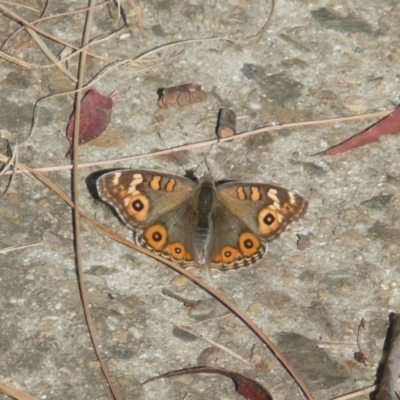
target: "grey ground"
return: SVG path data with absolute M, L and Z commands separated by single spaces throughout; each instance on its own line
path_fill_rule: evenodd
M 269 246 L 268 255 L 255 266 L 225 273 L 204 268 L 192 271 L 229 298 L 250 315 L 291 360 L 318 399 L 327 399 L 374 383 L 391 312 L 399 308 L 400 216 L 400 185 L 399 136 L 388 137 L 375 144 L 335 157 L 310 156 L 364 129 L 376 120 L 358 120 L 266 133 L 213 146 L 207 156 L 216 178 L 273 182 L 301 193 L 311 203 L 307 215 Z M 182 55 L 145 72 L 138 72 L 148 64 L 111 71 L 94 86 L 105 95 L 117 90 L 111 125 L 99 143 L 81 148 L 80 162 L 108 160 L 213 139 L 218 108 L 229 107 L 237 112 L 240 132 L 274 124 L 334 118 L 391 109 L 397 104 L 400 91 L 399 66 L 400 4 L 396 1 L 312 1 L 278 0 L 270 27 L 258 43 L 236 44 L 224 41 L 194 43 L 153 54 L 150 60 L 160 62 L 184 49 Z M 205 375 L 166 379 L 140 386 L 145 379 L 172 370 L 199 365 L 221 366 L 258 379 L 278 399 L 302 399 L 298 388 L 265 347 L 242 323 L 200 289 L 163 265 L 99 235 L 94 228 L 84 223 L 82 232 L 84 265 L 92 312 L 104 356 L 120 391 L 128 399 L 241 399 L 227 379 Z M 110 399 L 93 352 L 82 313 L 76 275 L 70 210 L 52 191 L 31 177 L 19 175 L 0 202 L 0 248 L 18 244 L 43 243 L 37 247 L 0 255 L 0 380 L 15 385 L 39 399 Z M 119 59 L 133 57 L 168 42 L 184 39 L 224 36 L 239 39 L 256 33 L 266 20 L 271 7 L 270 1 L 205 1 L 142 1 L 145 36 L 141 32 L 127 2 L 123 3 L 133 30 L 129 37 L 119 35 L 90 49 L 100 55 Z M 57 68 L 24 69 L 11 63 L 0 65 L 0 137 L 2 149 L 27 138 L 37 98 L 74 89 L 71 83 Z M 33 167 L 68 165 L 65 131 L 73 102 L 72 94 L 44 101 L 40 110 L 37 131 L 19 150 L 19 160 Z M 198 176 L 205 172 L 204 148 L 178 154 L 81 169 L 82 209 L 128 238 L 131 234 L 102 203 L 95 201 L 87 189 L 86 177 L 102 168 L 121 167 L 145 168 L 181 174 L 200 165 Z M 156 89 L 190 82 L 200 84 L 209 94 L 207 102 L 178 109 L 158 110 Z M 40 28 L 79 46 L 84 17 L 75 15 L 41 23 Z M 259 371 L 199 339 L 180 333 L 173 325 L 190 325 L 194 331 L 229 348 L 251 363 L 264 363 Z M 103 8 L 95 13 L 93 36 L 108 34 L 119 26 L 117 13 Z M 14 50 L 13 56 L 42 66 L 50 63 L 34 43 Z M 189 310 L 161 293 L 164 287 L 188 299 L 203 300 L 197 310 Z M 364 317 L 367 329 L 361 330 L 360 343 L 368 360 L 365 366 L 354 361 L 358 326 Z M 86 7 L 86 2 L 55 2 L 47 15 Z M 60 171 L 46 174 L 65 191 L 70 192 L 70 172 Z M 1 41 L 18 26 L 2 15 L 0 22 Z M 89 58 L 87 76 L 92 77 L 105 63 Z M 40 14 L 20 8 L 14 10 L 32 22 Z M 64 48 L 45 40 L 55 54 Z M 19 34 L 12 43 L 29 39 Z M 76 58 L 69 67 L 76 72 Z

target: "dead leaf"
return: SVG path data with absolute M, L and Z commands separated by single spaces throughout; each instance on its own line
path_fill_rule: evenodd
M 163 109 L 168 107 L 183 106 L 196 103 L 201 102 L 207 99 L 207 93 L 202 90 L 201 85 L 189 84 L 184 84 L 178 86 L 166 88 L 162 88 L 158 90 L 159 99 L 158 102 L 158 106 Z
M 95 90 L 89 90 L 85 95 L 81 103 L 80 131 L 79 132 L 79 145 L 84 145 L 101 136 L 106 129 L 111 119 L 112 103 L 112 97 L 104 96 Z M 67 138 L 72 146 L 74 132 L 75 116 L 75 111 L 70 118 L 67 129 Z
M 189 374 L 204 373 L 213 373 L 226 376 L 232 379 L 236 387 L 236 391 L 248 400 L 274 400 L 270 394 L 261 384 L 254 380 L 238 373 L 219 368 L 203 366 L 190 368 L 169 372 L 146 380 L 143 384 L 160 379 Z
M 361 133 L 355 135 L 341 143 L 321 152 L 320 152 L 315 155 L 336 155 L 377 141 L 384 135 L 391 135 L 400 133 L 400 106 L 398 106 L 393 113 L 379 121 Z

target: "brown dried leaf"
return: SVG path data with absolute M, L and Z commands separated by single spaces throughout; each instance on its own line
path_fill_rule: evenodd
M 273 400 L 273 399 L 269 392 L 260 384 L 256 381 L 238 373 L 219 368 L 203 366 L 190 368 L 169 372 L 146 380 L 143 384 L 159 379 L 183 375 L 199 373 L 214 373 L 223 375 L 231 378 L 234 382 L 236 387 L 236 391 L 248 400 Z
M 112 97 L 104 96 L 95 90 L 89 90 L 85 95 L 81 103 L 80 131 L 79 132 L 79 145 L 84 145 L 101 136 L 106 129 L 111 119 L 112 103 Z M 70 118 L 67 129 L 67 138 L 72 146 L 74 132 L 75 116 L 75 111 Z
M 355 135 L 343 142 L 328 149 L 318 153 L 315 155 L 335 155 L 378 141 L 382 135 L 391 135 L 400 133 L 400 106 L 398 106 L 393 113 L 379 121 L 366 130 L 360 133 Z
M 202 90 L 201 85 L 187 84 L 177 86 L 168 88 L 162 88 L 158 90 L 159 99 L 158 104 L 159 108 L 165 108 L 177 106 L 182 106 L 192 104 L 203 101 L 207 99 L 207 93 Z

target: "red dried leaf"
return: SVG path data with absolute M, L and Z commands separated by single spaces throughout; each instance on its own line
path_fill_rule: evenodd
M 318 153 L 315 155 L 335 155 L 372 143 L 378 141 L 382 135 L 396 134 L 400 133 L 400 105 L 390 115 L 384 118 L 366 130 L 350 138 L 345 141 L 326 150 Z
M 167 373 L 146 380 L 143 384 L 163 378 L 171 377 L 189 374 L 202 373 L 214 373 L 223 375 L 231 378 L 234 382 L 236 387 L 236 391 L 248 400 L 274 400 L 270 394 L 261 384 L 254 380 L 238 373 L 219 368 L 200 366 L 201 367 L 188 368 Z
M 95 90 L 89 90 L 85 95 L 81 103 L 80 131 L 79 132 L 79 145 L 86 144 L 100 136 L 106 129 L 111 119 L 112 101 L 111 97 L 104 96 Z M 70 118 L 67 129 L 67 137 L 71 145 L 73 141 L 75 118 L 75 113 L 73 113 Z

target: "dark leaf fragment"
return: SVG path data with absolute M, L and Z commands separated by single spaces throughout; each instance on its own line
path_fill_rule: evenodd
M 377 141 L 384 135 L 389 135 L 398 134 L 400 131 L 400 105 L 390 115 L 384 118 L 373 125 L 371 127 L 360 133 L 355 135 L 341 143 L 321 152 L 320 152 L 315 155 L 336 155 Z
M 143 384 L 160 379 L 189 374 L 204 373 L 213 373 L 223 375 L 230 378 L 234 381 L 236 387 L 236 391 L 248 400 L 273 400 L 273 399 L 269 392 L 260 384 L 256 381 L 238 373 L 219 368 L 203 366 L 190 368 L 169 372 L 146 380 Z
M 79 145 L 84 145 L 101 136 L 106 129 L 111 119 L 112 103 L 112 97 L 104 96 L 95 90 L 89 90 L 85 95 L 81 103 L 80 129 L 79 134 Z M 67 138 L 72 146 L 73 141 L 75 118 L 75 111 L 70 118 L 67 129 Z

